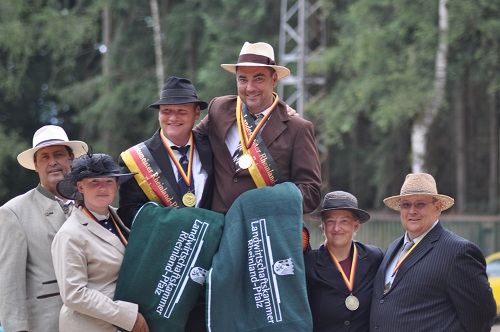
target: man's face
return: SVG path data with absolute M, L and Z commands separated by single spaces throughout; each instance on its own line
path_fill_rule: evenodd
M 273 97 L 272 93 L 278 82 L 277 73 L 268 67 L 251 67 L 242 66 L 237 68 L 236 74 L 238 94 L 242 101 L 248 107 L 249 111 L 255 114 L 261 112 L 270 107 L 273 102 Z
M 64 178 L 64 175 L 70 171 L 73 158 L 74 158 L 73 154 L 69 154 L 67 148 L 63 145 L 53 145 L 55 146 L 50 146 L 39 149 L 36 153 L 35 166 L 35 171 L 39 174 L 40 182 L 43 187 L 56 195 L 58 195 L 56 188 L 57 183 Z
M 441 214 L 442 202 L 437 199 L 434 203 L 434 198 L 427 195 L 413 195 L 401 199 L 400 206 L 400 214 L 403 227 L 407 230 L 408 234 L 412 240 L 426 232 L 431 227 Z
M 180 146 L 184 145 L 188 142 L 194 123 L 200 116 L 200 108 L 198 104 L 194 103 L 186 103 L 188 104 L 170 105 L 160 105 L 159 116 L 159 123 L 162 130 L 163 130 L 164 136 L 171 140 L 175 144 Z

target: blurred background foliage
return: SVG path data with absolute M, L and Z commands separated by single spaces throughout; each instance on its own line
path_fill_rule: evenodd
M 0 0 L 0 204 L 37 184 L 36 173 L 21 168 L 16 161 L 17 154 L 30 146 L 33 133 L 44 124 L 58 124 L 65 128 L 71 139 L 80 139 L 90 144 L 95 152 L 105 152 L 117 158 L 121 151 L 151 136 L 157 127 L 157 112 L 146 107 L 158 98 L 151 1 L 142 0 L 111 2 L 99 0 L 20 1 Z M 310 73 L 320 72 L 328 77 L 324 97 L 307 102 L 303 116 L 314 123 L 323 163 L 324 191 L 348 190 L 357 196 L 361 207 L 374 210 L 383 208 L 382 199 L 398 193 L 405 175 L 411 171 L 411 132 L 413 123 L 429 105 L 434 92 L 435 61 L 438 42 L 438 1 L 388 0 L 339 0 L 322 2 L 327 29 L 327 46 L 305 70 Z M 445 97 L 427 137 L 426 169 L 437 178 L 439 192 L 459 198 L 453 212 L 495 214 L 499 212 L 498 186 L 498 135 L 500 40 L 500 2 L 493 0 L 463 0 L 448 2 L 449 32 Z M 264 41 L 273 45 L 278 56 L 280 21 L 280 1 L 193 0 L 158 1 L 161 32 L 162 61 L 165 78 L 173 75 L 190 78 L 197 88 L 199 97 L 208 102 L 215 96 L 236 93 L 235 77 L 219 67 L 221 63 L 234 63 L 244 42 Z M 465 175 L 458 177 L 457 165 L 463 166 Z

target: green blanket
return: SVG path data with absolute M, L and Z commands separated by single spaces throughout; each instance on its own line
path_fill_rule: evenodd
M 312 320 L 307 297 L 302 247 L 302 197 L 298 188 L 293 183 L 283 183 L 275 186 L 251 190 L 241 195 L 233 204 L 226 215 L 224 229 L 219 248 L 213 259 L 212 266 L 207 275 L 207 322 L 209 331 L 217 332 L 222 331 L 312 331 Z
M 217 250 L 222 232 L 225 217 L 221 214 L 198 208 L 186 208 L 180 209 L 165 207 L 151 202 L 143 206 L 136 216 L 133 224 L 116 288 L 115 299 L 133 302 L 139 304 L 139 310 L 144 316 L 151 332 L 167 332 L 183 331 L 190 312 L 205 289 L 205 281 L 206 271 L 210 268 L 213 256 Z

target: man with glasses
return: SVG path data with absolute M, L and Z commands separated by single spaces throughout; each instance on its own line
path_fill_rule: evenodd
M 485 270 L 486 264 L 483 254 L 476 245 L 444 228 L 439 221 L 440 213 L 455 204 L 453 198 L 445 195 L 438 194 L 435 180 L 430 174 L 407 174 L 399 195 L 386 198 L 383 202 L 390 208 L 400 212 L 401 222 L 406 231 L 405 235 L 397 239 L 389 246 L 375 278 L 370 319 L 370 331 L 471 331 L 478 332 L 491 330 L 496 314 L 496 306 Z

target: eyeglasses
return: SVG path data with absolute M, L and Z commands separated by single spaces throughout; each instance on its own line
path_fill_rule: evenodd
M 417 202 L 413 203 L 407 202 L 403 202 L 399 204 L 400 209 L 405 210 L 410 210 L 412 206 L 416 207 L 414 208 L 420 210 L 422 209 L 428 204 L 434 203 L 434 201 L 430 202 L 426 202 L 428 203 L 422 202 Z

